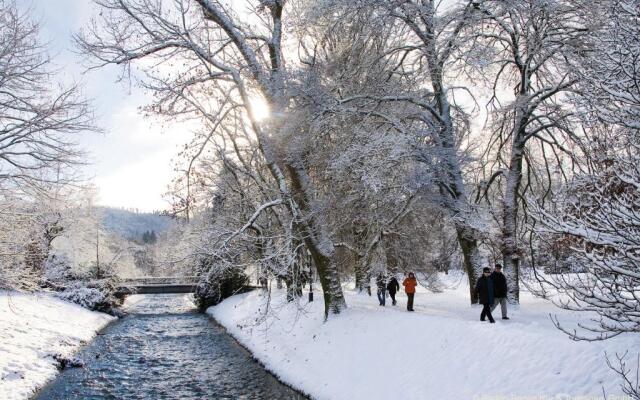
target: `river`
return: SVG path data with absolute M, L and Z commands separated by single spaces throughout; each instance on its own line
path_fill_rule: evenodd
M 127 299 L 126 308 L 128 315 L 108 327 L 77 355 L 85 367 L 67 369 L 56 379 L 38 393 L 35 398 L 40 400 L 65 399 L 181 399 L 307 399 L 302 395 L 279 382 L 260 365 L 217 324 L 205 315 L 197 313 L 188 295 L 136 295 Z

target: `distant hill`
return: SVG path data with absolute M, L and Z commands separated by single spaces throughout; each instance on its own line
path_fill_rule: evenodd
M 103 214 L 102 220 L 104 228 L 108 231 L 121 236 L 127 239 L 141 241 L 144 234 L 151 231 L 158 235 L 170 229 L 176 223 L 170 217 L 161 215 L 156 213 L 146 213 L 123 209 L 107 207 L 98 207 Z

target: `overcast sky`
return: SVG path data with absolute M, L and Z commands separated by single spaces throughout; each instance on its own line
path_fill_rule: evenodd
M 100 193 L 99 202 L 104 205 L 151 210 L 164 209 L 168 206 L 162 197 L 173 175 L 173 159 L 177 153 L 177 147 L 188 140 L 189 130 L 176 124 L 166 127 L 165 132 L 150 120 L 144 118 L 138 108 L 146 102 L 146 94 L 139 89 L 117 81 L 119 69 L 114 67 L 83 73 L 82 57 L 74 53 L 71 35 L 87 24 L 95 10 L 90 0 L 18 0 L 19 7 L 30 9 L 34 19 L 40 23 L 42 39 L 49 42 L 50 53 L 65 80 L 81 82 L 86 96 L 92 100 L 95 107 L 98 125 L 104 129 L 104 134 L 87 134 L 79 140 L 84 149 L 89 152 L 92 164 L 84 169 L 84 174 L 96 184 Z

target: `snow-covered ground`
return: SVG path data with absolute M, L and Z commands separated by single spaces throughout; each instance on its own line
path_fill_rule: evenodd
M 89 311 L 77 305 L 66 302 L 47 294 L 24 294 L 12 292 L 0 291 L 0 400 L 28 399 L 34 391 L 56 375 L 57 369 L 53 356 L 57 354 L 67 357 L 72 355 L 79 347 L 93 338 L 97 331 L 115 318 L 102 313 Z
M 606 366 L 605 351 L 610 355 L 630 349 L 634 354 L 640 351 L 639 337 L 628 335 L 603 342 L 574 342 L 552 325 L 548 314 L 557 314 L 561 321 L 568 326 L 584 319 L 586 315 L 560 311 L 548 301 L 523 293 L 520 308 L 510 310 L 510 321 L 500 319 L 499 306 L 494 314 L 498 316 L 496 325 L 478 321 L 481 308 L 468 305 L 468 286 L 463 283 L 440 294 L 418 291 L 414 313 L 406 312 L 406 295 L 400 294 L 398 306 L 380 307 L 375 296 L 360 295 L 349 289 L 345 292 L 349 309 L 323 323 L 323 297 L 317 292 L 313 303 L 302 302 L 301 307 L 285 304 L 283 293 L 273 293 L 269 317 L 263 318 L 266 307 L 264 291 L 256 291 L 231 297 L 219 305 L 208 309 L 208 313 L 223 325 L 269 369 L 283 381 L 317 399 L 502 399 L 525 398 L 545 399 L 602 398 L 603 390 L 609 395 L 620 395 L 619 378 Z

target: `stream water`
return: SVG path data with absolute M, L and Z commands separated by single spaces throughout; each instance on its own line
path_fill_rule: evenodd
M 34 399 L 185 399 L 307 399 L 302 395 L 279 382 L 260 365 L 219 326 L 205 315 L 197 313 L 192 303 L 188 301 L 188 295 L 137 295 L 127 300 L 127 316 L 107 328 L 77 355 L 85 367 L 68 369 L 36 395 Z

